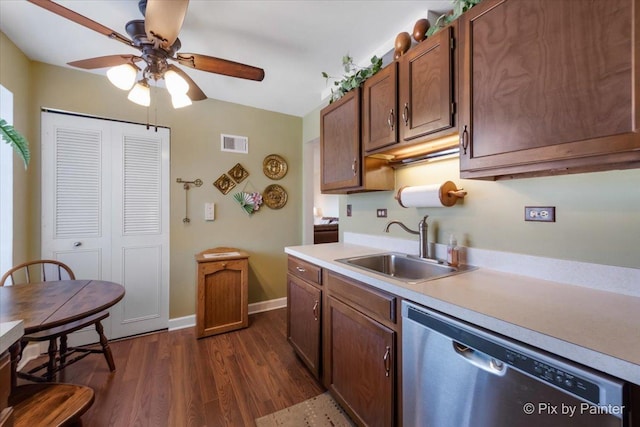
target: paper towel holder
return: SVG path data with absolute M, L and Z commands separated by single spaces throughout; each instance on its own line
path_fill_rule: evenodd
M 440 202 L 443 206 L 448 207 L 455 205 L 458 199 L 462 199 L 467 195 L 467 191 L 461 188 L 459 190 L 456 185 L 456 184 L 451 181 L 446 181 L 438 188 Z M 407 206 L 403 205 L 402 200 L 402 191 L 410 186 L 404 186 L 399 188 L 396 194 L 395 198 L 402 207 L 406 208 Z M 430 207 L 425 205 L 419 207 Z

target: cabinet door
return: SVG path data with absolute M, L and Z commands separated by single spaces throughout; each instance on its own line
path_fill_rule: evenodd
M 371 426 L 393 426 L 395 402 L 394 386 L 395 382 L 395 332 L 336 299 L 330 296 L 328 300 L 329 348 L 329 386 L 332 391 L 348 408 L 352 416 L 356 417 L 360 424 Z
M 407 141 L 439 131 L 454 127 L 452 72 L 452 51 L 453 43 L 451 27 L 446 27 L 407 52 L 400 60 L 399 86 L 400 90 L 400 133 L 402 141 Z
M 314 375 L 319 379 L 320 373 L 320 354 L 321 348 L 320 343 L 321 335 L 321 290 L 288 273 L 288 299 L 287 303 L 288 329 L 288 338 L 297 353 Z
M 363 86 L 363 120 L 362 139 L 365 152 L 371 152 L 377 149 L 398 143 L 397 74 L 397 62 L 393 62 L 366 81 Z
M 248 261 L 245 259 L 214 262 L 198 263 L 198 285 L 196 323 L 196 330 L 198 338 L 230 331 L 248 326 Z
M 461 53 L 461 89 L 459 130 L 461 139 L 460 164 L 462 177 L 492 178 L 517 173 L 561 174 L 567 170 L 612 169 L 605 164 L 615 165 L 640 159 L 640 142 L 637 126 L 639 116 L 638 103 L 638 67 L 633 58 L 638 53 L 640 13 L 633 0 L 592 0 L 587 7 L 577 7 L 575 2 L 551 0 L 487 0 L 460 17 Z
M 320 144 L 321 164 L 321 192 L 357 187 L 361 185 L 360 126 L 360 89 L 354 89 L 321 111 L 321 140 Z

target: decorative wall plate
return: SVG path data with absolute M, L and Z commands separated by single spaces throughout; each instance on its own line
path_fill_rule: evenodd
M 263 194 L 263 200 L 265 205 L 272 209 L 279 209 L 283 207 L 287 202 L 288 197 L 287 193 L 284 188 L 277 184 L 273 184 L 266 187 Z
M 232 189 L 234 188 L 236 184 L 225 174 L 222 174 L 213 184 L 217 189 L 225 195 Z
M 278 180 L 284 177 L 288 170 L 288 166 L 286 161 L 280 156 L 276 154 L 273 154 L 266 156 L 263 162 L 263 171 L 266 176 L 274 180 Z
M 234 167 L 227 172 L 229 176 L 234 179 L 235 182 L 238 183 L 242 182 L 243 180 L 249 176 L 248 170 L 247 172 L 240 163 L 237 163 Z

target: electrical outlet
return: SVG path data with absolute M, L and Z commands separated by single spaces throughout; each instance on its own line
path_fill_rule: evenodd
M 555 222 L 555 207 L 525 207 L 525 221 L 551 222 Z
M 386 218 L 387 216 L 387 209 L 385 208 L 380 208 L 376 210 L 376 217 L 381 218 Z
M 347 217 L 351 217 L 352 215 L 352 206 L 351 204 L 347 204 L 346 207 L 346 213 Z

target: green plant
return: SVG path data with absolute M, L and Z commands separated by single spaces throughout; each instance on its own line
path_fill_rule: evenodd
M 374 55 L 371 59 L 371 64 L 367 67 L 359 67 L 354 64 L 352 57 L 347 54 L 342 59 L 342 63 L 345 73 L 342 79 L 334 81 L 335 88 L 332 88 L 330 102 L 331 103 L 339 99 L 349 91 L 362 85 L 364 81 L 376 74 L 382 68 L 382 59 Z M 336 79 L 330 76 L 325 72 L 322 72 L 322 76 L 326 79 L 328 84 L 329 79 Z
M 465 12 L 481 2 L 483 0 L 454 0 L 453 5 L 453 9 L 450 13 L 441 15 L 436 21 L 434 25 L 427 30 L 426 35 L 428 37 L 432 35 L 452 22 Z
M 6 122 L 5 120 L 0 118 L 0 133 L 3 140 L 7 143 L 12 146 L 22 159 L 24 163 L 26 169 L 30 160 L 30 155 L 29 146 L 28 142 L 24 136 L 14 129 L 14 127 Z

